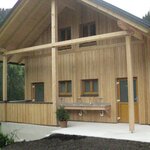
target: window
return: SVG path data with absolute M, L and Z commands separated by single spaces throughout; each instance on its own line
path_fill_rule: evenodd
M 119 89 L 120 93 L 118 97 L 119 98 L 121 102 L 128 102 L 128 86 L 127 79 L 119 79 Z M 138 101 L 137 100 L 137 80 L 135 77 L 133 81 L 134 95 L 134 102 Z
M 82 80 L 82 96 L 98 96 L 98 80 L 96 79 L 93 79 L 89 80 Z
M 39 102 L 42 101 L 44 101 L 44 83 L 33 83 L 32 86 L 32 99 Z
M 89 22 L 91 23 L 81 24 L 80 27 L 80 37 L 85 37 L 92 36 L 96 35 L 96 26 L 95 22 Z M 96 41 L 92 41 L 92 42 L 83 43 L 78 46 L 80 47 L 93 46 L 97 44 Z
M 80 27 L 80 37 L 86 37 L 96 35 L 96 26 L 95 22 L 90 22 L 92 23 L 81 24 Z
M 64 41 L 72 39 L 71 38 L 71 27 L 66 27 L 68 28 L 63 28 L 59 30 L 59 41 Z M 66 45 L 68 46 L 63 46 L 58 48 L 58 50 L 64 50 L 71 49 L 71 45 Z
M 62 96 L 72 96 L 72 85 L 71 81 L 60 81 L 59 84 L 59 94 L 60 98 Z
M 71 38 L 71 27 L 67 27 L 67 28 L 60 29 L 60 33 L 59 40 L 61 41 L 70 40 Z

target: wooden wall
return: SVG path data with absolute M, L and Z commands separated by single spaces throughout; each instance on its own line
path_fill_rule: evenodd
M 59 63 L 58 74 L 58 80 L 72 80 L 72 97 L 66 98 L 59 98 L 59 101 L 75 102 L 78 101 L 81 96 L 81 79 L 99 79 L 99 97 L 103 97 L 103 99 L 90 97 L 82 97 L 81 101 L 85 102 L 96 101 L 100 101 L 107 102 L 111 103 L 111 117 L 100 118 L 98 112 L 91 112 L 86 115 L 82 117 L 78 117 L 78 112 L 72 114 L 72 119 L 79 120 L 91 121 L 106 122 L 117 122 L 117 114 L 116 79 L 118 78 L 127 77 L 126 63 L 125 42 L 124 38 L 116 38 L 118 39 L 105 40 L 97 42 L 97 46 L 93 46 L 89 47 L 79 48 L 79 45 L 73 45 L 72 49 L 59 52 L 58 63 Z M 88 8 L 81 6 L 78 11 L 78 13 L 71 10 L 64 10 L 59 16 L 59 28 L 71 26 L 72 30 L 72 38 L 79 38 L 79 25 L 82 23 L 94 21 L 96 22 L 97 30 L 97 34 L 113 32 L 120 30 L 117 25 L 116 21 L 109 17 L 94 11 Z M 44 92 L 46 102 L 51 102 L 51 55 L 50 50 L 47 50 L 36 53 L 31 53 L 26 59 L 26 99 L 31 99 L 31 83 L 36 82 L 44 82 L 45 86 L 45 94 Z M 145 48 L 143 43 L 134 39 L 132 41 L 132 48 L 133 72 L 138 81 L 138 90 L 139 112 L 139 123 L 146 123 L 148 119 L 147 116 L 149 116 L 149 124 L 150 122 L 150 115 L 146 114 L 149 113 L 146 109 L 147 103 L 150 105 L 147 101 L 147 97 L 146 92 L 147 85 L 145 81 L 146 75 L 145 66 L 145 58 L 146 56 L 144 52 Z M 50 29 L 48 28 L 39 38 L 34 45 L 50 42 Z
M 0 103 L 0 121 L 12 122 L 25 123 L 33 124 L 48 125 L 55 125 L 53 121 L 52 112 L 52 104 L 35 104 L 17 103 L 10 103 L 4 104 Z M 5 112 L 7 112 L 6 115 L 5 117 Z
M 3 103 L 0 103 L 0 122 L 5 121 L 5 113 L 6 115 L 5 106 L 7 106 Z

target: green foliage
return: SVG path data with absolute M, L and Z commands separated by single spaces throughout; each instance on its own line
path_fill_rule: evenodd
M 0 7 L 0 23 L 2 23 L 10 11 L 10 9 L 1 9 Z
M 23 100 L 24 98 L 24 66 L 19 65 L 9 64 L 8 67 L 8 100 Z
M 149 21 L 150 23 L 150 11 L 142 18 L 145 20 Z
M 70 116 L 69 113 L 65 110 L 63 106 L 60 106 L 57 110 L 56 112 L 57 118 L 59 121 L 65 121 L 69 120 Z
M 23 100 L 24 98 L 24 66 L 12 64 L 9 64 L 8 67 L 8 100 Z M 0 100 L 2 100 L 2 63 L 0 63 Z
M 11 133 L 12 134 L 5 135 L 2 133 L 0 133 L 0 148 L 2 148 L 13 143 L 14 143 L 14 138 L 15 134 Z

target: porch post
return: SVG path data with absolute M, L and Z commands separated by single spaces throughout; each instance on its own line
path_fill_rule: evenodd
M 7 56 L 3 56 L 3 101 L 7 101 Z
M 134 111 L 134 95 L 133 82 L 133 78 L 132 65 L 132 61 L 131 46 L 131 36 L 129 35 L 125 37 L 126 41 L 126 55 L 127 65 L 127 69 L 128 85 L 128 93 L 129 109 L 129 129 L 131 132 L 132 134 L 134 131 L 134 124 L 135 120 Z
M 53 109 L 53 113 L 54 119 L 53 117 L 54 124 L 56 124 L 57 126 L 56 111 L 57 107 L 58 93 L 58 87 L 57 66 L 58 65 L 57 62 L 57 54 L 58 56 L 57 48 L 55 47 L 51 49 L 52 57 L 51 56 L 52 62 L 52 93 Z M 57 0 L 52 0 L 51 3 L 51 40 L 52 44 L 56 42 L 57 42 L 58 36 L 58 23 L 57 8 Z

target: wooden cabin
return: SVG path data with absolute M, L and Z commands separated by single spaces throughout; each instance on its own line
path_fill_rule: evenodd
M 129 122 L 131 131 L 134 131 L 134 123 L 145 124 L 150 124 L 150 23 L 149 23 L 102 0 L 19 0 L 3 24 L 0 29 L 0 36 L 1 58 L 3 61 L 3 101 L 0 105 L 0 121 L 47 125 L 57 125 L 56 110 L 59 105 L 64 105 L 71 115 L 71 120 L 82 121 L 115 123 L 122 122 Z M 10 102 L 7 98 L 7 62 L 23 63 L 25 66 L 25 101 L 21 102 Z

